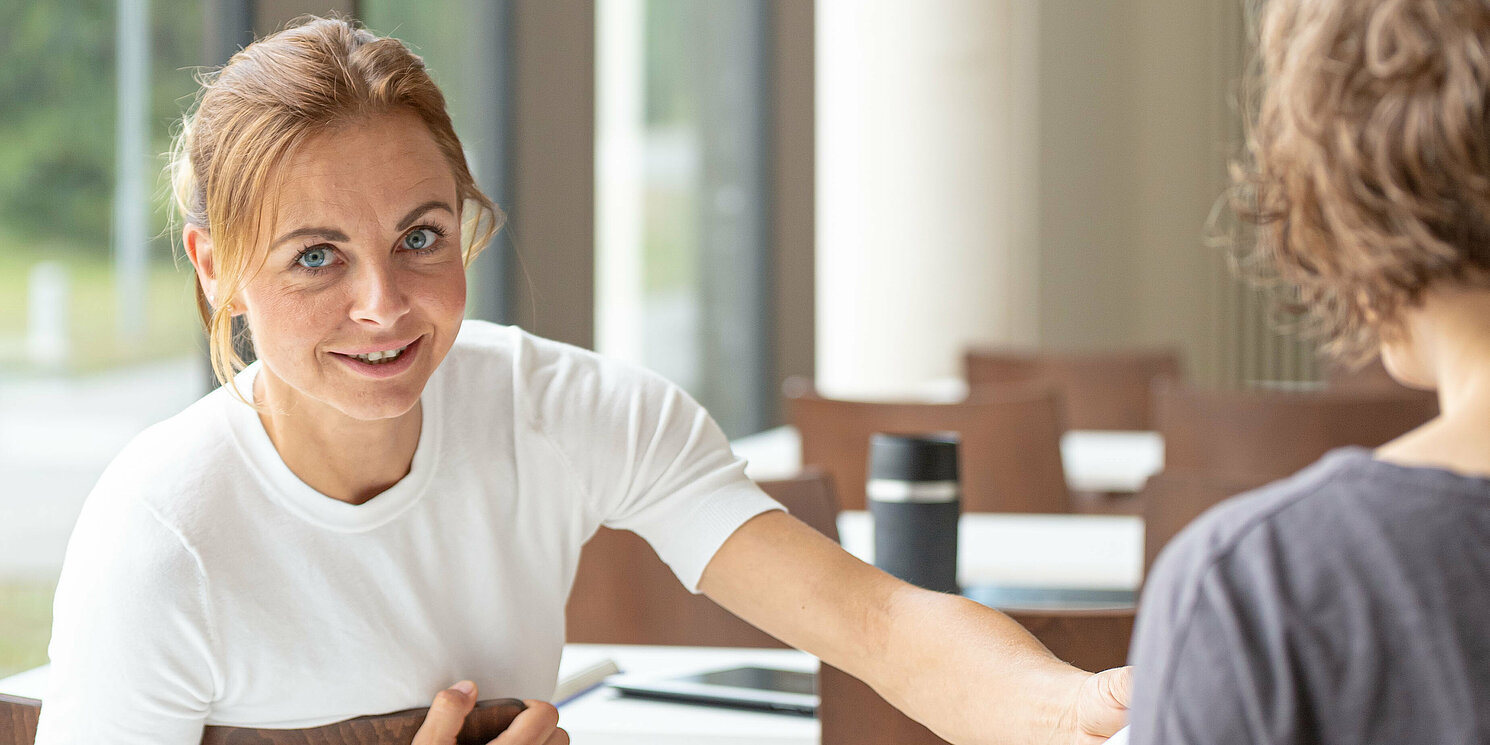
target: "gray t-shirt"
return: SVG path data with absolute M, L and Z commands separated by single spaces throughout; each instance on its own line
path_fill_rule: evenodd
M 1490 743 L 1490 481 L 1436 469 L 1403 467 L 1375 460 L 1367 449 L 1348 448 L 1334 451 L 1295 476 L 1219 505 L 1189 527 L 1163 552 L 1145 587 L 1130 662 L 1137 667 L 1131 720 L 1133 745 L 1210 743 L 1386 745 Z

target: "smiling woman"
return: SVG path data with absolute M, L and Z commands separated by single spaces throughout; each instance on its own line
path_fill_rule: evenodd
M 1091 743 L 1120 726 L 1126 694 L 1125 670 L 1092 675 L 1061 663 L 1008 617 L 964 599 L 916 589 L 867 566 L 789 515 L 749 480 L 715 421 L 679 388 L 656 375 L 509 327 L 463 319 L 466 268 L 501 217 L 473 183 L 437 89 L 405 46 L 336 20 L 313 19 L 246 47 L 211 79 L 183 128 L 173 168 L 185 251 L 197 271 L 199 305 L 222 387 L 137 437 L 112 463 L 87 500 L 72 537 L 55 602 L 51 676 L 36 742 L 196 743 L 206 724 L 302 728 L 435 702 L 417 745 L 449 745 L 479 691 L 528 700 L 502 745 L 555 745 L 568 742 L 551 704 L 564 637 L 564 608 L 583 544 L 601 525 L 638 532 L 684 584 L 776 636 L 864 679 L 912 715 L 955 741 Z M 233 354 L 229 329 L 235 315 L 245 319 L 258 361 L 246 366 Z
M 355 504 L 366 502 L 407 475 L 408 459 L 397 457 L 419 441 L 421 393 L 454 342 L 461 325 L 465 301 L 465 265 L 459 243 L 448 236 L 459 235 L 458 184 L 425 123 L 410 111 L 375 114 L 314 135 L 285 159 L 275 196 L 265 208 L 274 219 L 268 251 L 253 260 L 239 291 L 225 296 L 216 276 L 214 242 L 203 226 L 187 224 L 183 242 L 208 298 L 219 298 L 232 314 L 245 314 L 263 370 L 255 379 L 253 394 L 264 428 L 292 471 L 320 493 Z M 340 447 L 368 456 L 354 465 L 320 455 Z

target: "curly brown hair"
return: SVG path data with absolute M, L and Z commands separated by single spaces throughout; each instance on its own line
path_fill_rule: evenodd
M 1484 284 L 1490 269 L 1490 13 L 1488 0 L 1268 0 L 1263 7 L 1255 75 L 1256 117 L 1248 126 L 1245 157 L 1232 166 L 1234 210 L 1258 231 L 1248 262 L 1264 266 L 1296 292 L 1327 352 L 1346 358 L 1365 358 L 1400 331 L 1401 312 L 1417 303 L 1428 288 L 1441 282 Z

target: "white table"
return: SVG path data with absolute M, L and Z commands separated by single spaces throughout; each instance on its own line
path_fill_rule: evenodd
M 49 667 L 44 665 L 0 680 L 0 693 L 36 699 L 41 699 L 46 684 Z
M 1064 433 L 1061 439 L 1062 461 L 1069 487 L 1075 491 L 1130 493 L 1139 491 L 1149 477 L 1163 469 L 1164 459 L 1164 439 L 1157 431 L 1136 431 L 1072 430 Z
M 1061 444 L 1062 458 L 1068 484 L 1073 490 L 1096 492 L 1138 492 L 1148 477 L 1163 469 L 1163 437 L 1156 432 L 1142 431 L 1116 431 L 1072 430 L 1062 436 Z M 794 427 L 787 425 L 737 439 L 731 443 L 734 452 L 748 461 L 747 474 L 756 481 L 794 477 L 801 470 L 800 435 Z
M 1142 578 L 1144 522 L 1137 516 L 970 513 L 962 515 L 959 523 L 958 580 L 963 587 L 993 585 L 1114 590 L 1137 590 Z M 837 521 L 843 548 L 866 562 L 873 563 L 873 521 L 866 511 L 842 511 Z
M 560 706 L 560 721 L 576 745 L 817 745 L 821 739 L 818 719 L 802 716 L 663 702 L 623 697 L 612 689 L 603 686 Z M 606 657 L 615 660 L 623 671 L 665 674 L 686 674 L 704 670 L 752 664 L 815 672 L 819 666 L 816 658 L 797 650 L 568 644 L 565 648 L 561 671 L 572 665 L 580 667 Z

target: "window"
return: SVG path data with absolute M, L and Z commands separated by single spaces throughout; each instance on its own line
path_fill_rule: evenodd
M 768 273 L 768 6 L 762 2 L 702 3 L 685 0 L 611 0 L 597 4 L 596 133 L 596 343 L 598 352 L 648 366 L 685 388 L 709 410 L 731 437 L 765 429 L 775 399 Z
M 203 15 L 194 0 L 59 0 L 45 3 L 0 0 L 0 25 L 7 30 L 0 73 L 0 185 L 0 470 L 6 486 L 0 490 L 0 676 L 45 663 L 52 593 L 70 531 L 82 501 L 108 462 L 139 430 L 176 412 L 206 391 L 208 384 L 189 268 L 177 266 L 166 226 L 168 203 L 161 174 L 171 126 L 195 88 L 191 67 L 201 63 Z

